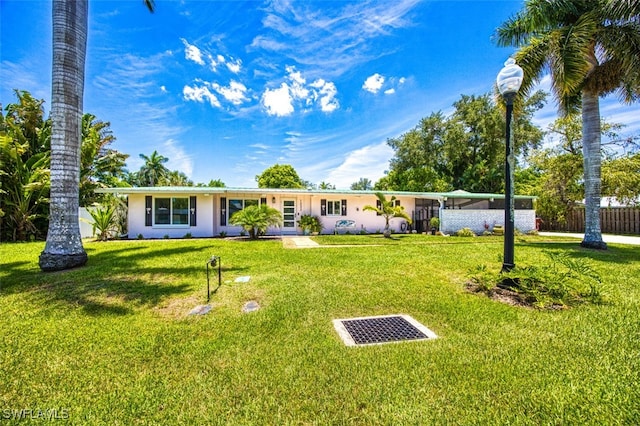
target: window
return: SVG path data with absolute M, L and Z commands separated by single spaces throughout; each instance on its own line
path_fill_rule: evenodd
M 171 197 L 173 198 L 155 198 L 154 217 L 154 225 L 189 225 L 189 198 Z
M 232 218 L 233 214 L 244 209 L 245 208 L 254 205 L 259 205 L 259 199 L 230 199 L 228 202 L 228 218 Z
M 327 200 L 327 215 L 332 216 L 337 216 L 341 215 L 341 201 L 337 200 L 336 201 L 332 200 Z

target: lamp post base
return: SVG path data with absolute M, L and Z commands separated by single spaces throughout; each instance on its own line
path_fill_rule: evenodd
M 502 273 L 510 272 L 515 266 L 515 264 L 513 263 L 503 263 L 502 267 L 501 272 Z

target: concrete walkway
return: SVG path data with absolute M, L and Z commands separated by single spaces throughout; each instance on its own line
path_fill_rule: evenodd
M 282 236 L 283 246 L 286 248 L 317 248 L 321 246 L 319 244 L 311 240 L 311 238 L 306 236 Z
M 640 237 L 631 236 L 627 236 L 607 234 L 602 234 L 603 241 L 606 243 L 627 244 L 632 245 L 640 245 Z M 578 233 L 548 232 L 539 232 L 539 235 L 544 236 L 559 236 L 576 238 L 581 240 L 584 238 L 584 234 Z

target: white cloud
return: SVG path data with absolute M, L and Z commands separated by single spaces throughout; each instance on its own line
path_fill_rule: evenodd
M 395 89 L 393 88 L 391 88 L 386 90 L 385 89 L 384 94 L 389 95 L 393 94 L 395 93 Z
M 202 103 L 205 101 L 208 101 L 212 107 L 220 107 L 221 105 L 215 94 L 211 93 L 208 87 L 204 86 L 197 86 L 191 87 L 185 85 L 183 89 L 183 96 L 185 100 L 189 100 L 196 101 Z
M 262 23 L 266 30 L 254 38 L 249 48 L 268 51 L 270 56 L 279 55 L 314 69 L 318 75 L 336 77 L 358 65 L 365 63 L 393 51 L 396 47 L 381 48 L 377 41 L 381 38 L 392 34 L 398 29 L 414 25 L 411 21 L 411 12 L 421 0 L 401 0 L 373 2 L 335 2 L 335 6 L 330 8 L 316 6 L 311 2 L 301 2 L 286 0 L 273 0 L 264 8 L 265 14 Z
M 282 83 L 280 87 L 274 90 L 268 89 L 264 92 L 261 101 L 269 115 L 284 116 L 292 114 L 294 110 L 292 97 L 290 94 L 289 87 L 286 83 Z
M 323 79 L 318 79 L 308 85 L 301 72 L 296 71 L 295 67 L 287 66 L 286 69 L 288 82 L 281 83 L 280 87 L 276 89 L 266 89 L 262 97 L 262 103 L 269 115 L 284 116 L 292 114 L 295 110 L 295 105 L 300 105 L 310 109 L 315 104 L 319 104 L 321 111 L 329 113 L 339 108 L 339 103 L 336 98 L 337 94 L 337 88 L 333 82 L 328 82 Z
M 182 37 L 181 40 L 185 46 L 185 58 L 194 62 L 200 65 L 204 65 L 204 61 L 202 57 L 202 53 L 198 47 L 194 45 L 190 44 Z
M 240 105 L 245 101 L 249 100 L 246 96 L 247 89 L 245 85 L 239 82 L 231 80 L 229 87 L 223 87 L 216 83 L 214 83 L 211 85 L 214 90 L 221 95 L 228 101 L 236 105 Z
M 367 78 L 364 83 L 362 87 L 365 90 L 375 94 L 381 89 L 384 83 L 385 79 L 381 74 L 375 73 Z
M 335 98 L 337 94 L 337 88 L 333 82 L 327 82 L 322 79 L 318 79 L 311 84 L 311 87 L 317 88 L 320 96 L 319 100 L 322 112 L 332 112 L 338 108 L 339 108 L 339 102 Z
M 177 170 L 183 172 L 188 176 L 191 177 L 193 172 L 193 162 L 190 156 L 186 152 L 184 148 L 180 146 L 178 142 L 173 139 L 169 139 L 164 142 L 161 153 L 169 159 L 167 166 L 170 170 Z
M 230 71 L 235 74 L 239 73 L 241 69 L 242 61 L 238 59 L 233 61 L 226 62 L 226 65 L 229 70 Z
M 361 178 L 368 178 L 374 183 L 384 176 L 384 171 L 389 169 L 389 161 L 394 154 L 394 150 L 385 142 L 376 144 L 368 145 L 350 152 L 339 166 L 331 171 L 327 177 L 326 181 L 330 182 L 338 188 L 349 188 L 352 183 L 356 182 Z
M 168 92 L 166 88 L 167 87 L 163 85 L 159 87 L 161 88 L 160 89 L 162 93 L 166 93 Z

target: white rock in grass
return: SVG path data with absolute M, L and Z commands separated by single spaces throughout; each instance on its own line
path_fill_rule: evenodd
M 211 308 L 211 305 L 199 305 L 195 307 L 189 312 L 189 315 L 204 315 L 210 312 Z
M 242 309 L 242 312 L 246 313 L 255 311 L 259 309 L 260 309 L 260 307 L 257 301 L 249 301 L 245 303 Z

